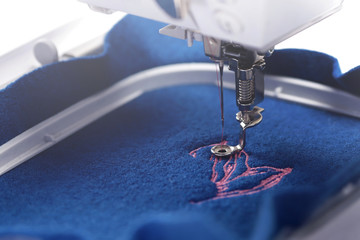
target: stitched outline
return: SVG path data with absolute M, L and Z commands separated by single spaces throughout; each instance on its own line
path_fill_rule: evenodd
M 219 173 L 216 168 L 223 159 L 214 155 L 213 153 L 209 160 L 213 162 L 211 180 L 216 186 L 217 190 L 216 196 L 212 197 L 208 199 L 192 203 L 201 203 L 207 201 L 241 196 L 254 194 L 268 189 L 273 187 L 279 183 L 284 177 L 292 172 L 293 168 L 278 168 L 267 166 L 251 167 L 249 164 L 249 155 L 245 151 L 241 151 L 228 159 L 224 159 L 226 161 L 223 167 L 224 176 L 219 180 Z M 229 184 L 243 177 L 259 175 L 265 174 L 274 172 L 276 173 L 267 178 L 263 180 L 257 185 L 249 189 L 238 189 L 229 191 Z M 239 161 L 242 161 L 242 154 L 245 158 L 245 163 L 246 169 L 243 173 L 236 175 L 235 172 Z M 196 159 L 197 153 L 201 149 L 214 146 L 219 144 L 213 144 L 198 148 L 190 152 L 189 155 Z M 227 144 L 227 141 L 223 141 L 220 143 L 222 145 Z

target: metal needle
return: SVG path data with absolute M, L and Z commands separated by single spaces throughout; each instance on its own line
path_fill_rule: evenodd
M 222 125 L 222 129 L 224 129 L 224 107 L 223 90 L 223 73 L 224 65 L 224 61 L 220 60 L 222 61 L 219 61 L 220 78 L 220 90 L 221 94 L 220 98 L 221 110 L 221 117 Z

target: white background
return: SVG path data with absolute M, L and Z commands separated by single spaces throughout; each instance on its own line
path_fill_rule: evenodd
M 121 17 L 120 13 L 108 15 L 92 11 L 86 4 L 76 0 L 10 0 L 4 1 L 0 5 L 0 56 L 20 46 L 33 40 L 50 31 L 72 22 L 76 22 L 73 32 L 69 33 L 70 36 L 66 39 L 63 39 L 59 47 L 67 50 L 75 46 L 79 43 L 84 42 L 84 39 L 90 40 L 108 31 Z M 81 29 L 81 34 L 78 33 Z
M 88 32 L 94 31 L 98 28 L 102 28 L 102 22 L 117 16 L 96 13 L 92 12 L 85 4 L 75 0 L 8 0 L 2 2 L 0 6 L 0 29 L 1 33 L 0 44 L 0 56 L 5 53 L 53 29 L 78 18 L 89 15 L 95 20 L 92 29 L 84 29 L 84 35 Z M 359 56 L 360 54 L 360 0 L 345 0 L 342 10 L 334 15 L 278 45 L 277 48 L 301 48 L 319 51 L 327 53 L 339 59 L 343 72 L 360 64 Z
M 277 48 L 303 48 L 322 52 L 330 54 L 338 59 L 343 72 L 345 72 L 354 67 L 360 65 L 360 0 L 344 0 L 343 6 L 342 10 L 319 23 L 309 28 L 287 40 L 277 46 Z

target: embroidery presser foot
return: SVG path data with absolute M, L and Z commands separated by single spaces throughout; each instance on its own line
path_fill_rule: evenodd
M 246 129 L 254 126 L 261 122 L 262 118 L 261 113 L 264 109 L 255 106 L 264 99 L 264 76 L 263 71 L 265 67 L 265 57 L 270 56 L 273 52 L 273 48 L 263 52 L 256 51 L 247 49 L 240 45 L 220 41 L 218 42 L 209 40 L 204 42 L 205 53 L 213 60 L 219 63 L 220 73 L 220 85 L 219 83 L 220 93 L 221 116 L 222 126 L 222 133 L 224 130 L 223 99 L 223 71 L 224 61 L 229 62 L 229 69 L 235 73 L 235 81 L 236 103 L 240 112 L 235 116 L 240 123 L 240 131 L 239 144 L 235 146 L 232 146 L 220 144 L 212 148 L 212 153 L 219 157 L 224 156 L 228 156 L 243 150 L 245 146 L 246 134 Z
M 215 155 L 219 157 L 229 156 L 241 151 L 244 149 L 246 142 L 246 129 L 254 126 L 258 124 L 262 121 L 263 118 L 261 112 L 265 111 L 264 110 L 264 109 L 256 106 L 251 110 L 247 111 L 248 110 L 241 111 L 236 114 L 236 118 L 240 123 L 240 129 L 239 144 L 235 146 L 233 146 L 225 144 L 218 144 L 211 148 L 211 152 Z

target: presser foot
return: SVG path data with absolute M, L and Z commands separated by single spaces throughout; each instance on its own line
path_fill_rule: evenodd
M 230 156 L 234 154 L 243 150 L 245 146 L 246 142 L 246 129 L 252 127 L 256 126 L 258 124 L 262 121 L 263 117 L 261 113 L 265 110 L 264 109 L 256 106 L 251 110 L 243 111 L 238 112 L 236 115 L 236 119 L 239 121 L 240 125 L 240 129 L 239 144 L 235 146 L 233 146 L 225 144 L 218 144 L 211 148 L 211 151 L 215 156 L 220 157 Z

